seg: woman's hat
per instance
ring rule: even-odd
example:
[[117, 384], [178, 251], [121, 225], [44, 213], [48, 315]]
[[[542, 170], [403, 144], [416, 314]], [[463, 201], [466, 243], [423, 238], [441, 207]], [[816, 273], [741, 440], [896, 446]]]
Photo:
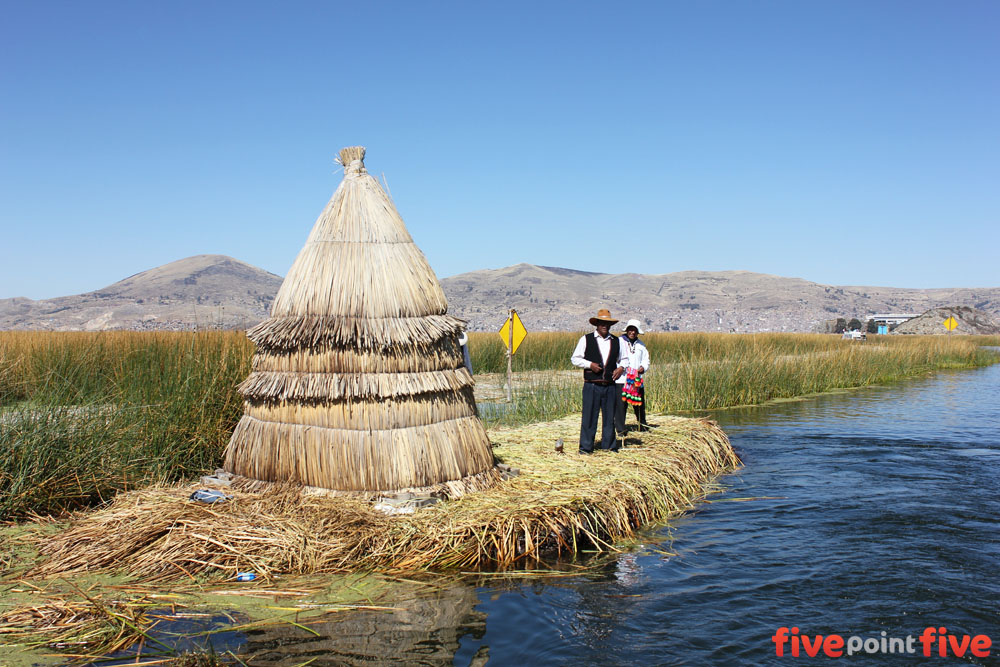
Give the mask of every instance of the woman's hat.
[[639, 321], [635, 319], [630, 319], [627, 323], [625, 327], [626, 332], [630, 327], [635, 327], [639, 334], [644, 334]]
[[605, 323], [609, 325], [616, 324], [619, 320], [612, 318], [609, 311], [606, 309], [600, 309], [598, 312], [596, 317], [591, 317], [589, 321], [591, 325], [597, 326], [600, 323]]

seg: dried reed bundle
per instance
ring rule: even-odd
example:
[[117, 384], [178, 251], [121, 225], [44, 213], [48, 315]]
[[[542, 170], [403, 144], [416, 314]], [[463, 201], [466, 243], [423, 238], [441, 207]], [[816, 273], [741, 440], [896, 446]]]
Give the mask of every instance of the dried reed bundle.
[[273, 372], [254, 372], [238, 388], [244, 397], [280, 400], [299, 399], [335, 399], [395, 397], [433, 393], [456, 392], [474, 385], [466, 368], [445, 371], [432, 371], [413, 373], [332, 373], [295, 371]]
[[[266, 617], [224, 628], [226, 632], [290, 625], [297, 628], [299, 619], [350, 610], [390, 610], [394, 607], [371, 605], [371, 595], [384, 595], [387, 588], [383, 580], [367, 576], [363, 590], [352, 585], [359, 577], [347, 577], [336, 594], [337, 601], [330, 600], [331, 577], [324, 575], [315, 581], [297, 580], [294, 587], [283, 586], [279, 588], [221, 582], [216, 586], [208, 586], [198, 581], [155, 583], [96, 581], [79, 586], [69, 581], [48, 581], [40, 587], [25, 581], [11, 582], [5, 590], [4, 604], [0, 606], [0, 655], [7, 656], [12, 647], [44, 648], [49, 658], [60, 657], [69, 665], [96, 664], [111, 660], [104, 657], [134, 647], [134, 665], [213, 665], [230, 663], [184, 661], [181, 649], [185, 639], [209, 635], [222, 629], [206, 630], [190, 625], [192, 619], [205, 619], [199, 627], [218, 626], [207, 618], [217, 615], [205, 609], [214, 600], [264, 598], [287, 605], [280, 608], [265, 606]], [[176, 627], [166, 630], [161, 624], [188, 624], [187, 630]], [[416, 588], [408, 584], [401, 592]], [[231, 624], [235, 622], [232, 616], [225, 614]], [[25, 656], [18, 664], [28, 664]], [[356, 604], [363, 599], [369, 604]]]
[[273, 371], [285, 372], [311, 369], [319, 371], [332, 367], [338, 368], [344, 373], [386, 373], [454, 370], [455, 359], [462, 353], [459, 348], [448, 345], [452, 339], [444, 338], [434, 345], [412, 345], [403, 350], [399, 348], [381, 348], [377, 350], [360, 350], [343, 347], [322, 349], [290, 350], [270, 349], [267, 355], [258, 355], [253, 358], [251, 370], [264, 372]]
[[255, 482], [251, 487], [287, 482], [359, 495], [406, 489], [438, 489], [452, 497], [490, 485], [498, 479], [489, 440], [475, 410], [471, 375], [465, 370], [458, 338], [463, 321], [447, 315], [447, 303], [437, 278], [409, 234], [394, 205], [364, 167], [364, 147], [348, 147], [340, 152], [346, 175], [315, 225], [276, 296], [270, 318], [247, 332], [257, 349], [251, 374], [238, 388], [245, 400], [245, 414], [232, 435], [224, 464], [227, 470]]
[[[294, 480], [300, 484], [343, 491], [369, 492], [378, 490], [429, 487], [444, 481], [458, 480], [487, 470], [493, 465], [493, 455], [488, 449], [476, 447], [485, 432], [477, 416], [463, 417], [422, 426], [364, 430], [329, 428], [283, 422], [264, 421], [245, 415], [234, 432], [233, 442], [240, 443], [237, 451], [245, 460], [239, 474], [259, 481]], [[295, 413], [286, 409], [281, 416], [287, 420]], [[336, 487], [330, 485], [330, 479], [336, 479]]]
[[127, 648], [147, 636], [145, 630], [152, 622], [146, 612], [153, 604], [163, 605], [162, 601], [157, 602], [145, 597], [131, 596], [107, 600], [84, 593], [76, 595], [49, 595], [45, 601], [30, 605], [24, 605], [0, 611], [0, 644], [19, 644], [38, 647], [44, 646], [75, 649], [73, 657], [79, 658], [81, 649], [98, 650], [99, 654], [91, 657], [97, 658], [104, 653], [113, 653]]
[[572, 553], [582, 548], [612, 549], [615, 541], [632, 534], [636, 528], [682, 510], [704, 495], [704, 482], [740, 464], [723, 431], [707, 420], [651, 417], [655, 430], [629, 442], [621, 454], [598, 454], [588, 457], [554, 452], [555, 438], [572, 439], [579, 430], [578, 417], [495, 432], [499, 453], [506, 463], [521, 469], [521, 475], [456, 501], [446, 501], [414, 514], [388, 517], [355, 498], [310, 495], [298, 487], [273, 487], [261, 495], [236, 491], [233, 502], [208, 506], [186, 500], [191, 488], [153, 488], [121, 495], [109, 507], [79, 518], [63, 533], [38, 540], [44, 559], [30, 575], [47, 575], [97, 569], [122, 571], [156, 580], [198, 575], [228, 576], [249, 569], [263, 575], [316, 573], [358, 569], [402, 570], [510, 566], [557, 553]]
[[324, 344], [353, 344], [359, 349], [378, 349], [400, 345], [424, 345], [437, 343], [445, 336], [458, 333], [464, 325], [464, 320], [443, 314], [420, 317], [374, 318], [315, 316], [273, 316], [248, 331], [248, 337], [261, 349], [296, 349], [300, 347]]

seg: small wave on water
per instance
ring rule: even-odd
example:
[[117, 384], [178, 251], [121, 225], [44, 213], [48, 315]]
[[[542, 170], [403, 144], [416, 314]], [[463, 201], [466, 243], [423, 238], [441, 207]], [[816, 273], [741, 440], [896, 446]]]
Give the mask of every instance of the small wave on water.
[[[946, 372], [913, 383], [715, 414], [744, 458], [746, 467], [723, 480], [726, 492], [666, 527], [644, 534], [643, 541], [677, 553], [671, 558], [639, 552], [620, 556], [617, 563], [628, 562], [627, 587], [615, 569], [605, 580], [528, 584], [512, 591], [480, 588], [478, 609], [486, 614], [486, 632], [481, 638], [464, 638], [454, 664], [466, 664], [485, 646], [500, 665], [537, 659], [554, 664], [768, 664], [777, 660], [771, 637], [780, 626], [800, 626], [803, 633], [903, 637], [920, 634], [927, 625], [947, 626], [951, 632], [986, 634], [1000, 642], [1000, 582], [1000, 548], [996, 539], [1000, 500], [1000, 365], [972, 371]], [[909, 655], [879, 655], [879, 663], [912, 662]]]

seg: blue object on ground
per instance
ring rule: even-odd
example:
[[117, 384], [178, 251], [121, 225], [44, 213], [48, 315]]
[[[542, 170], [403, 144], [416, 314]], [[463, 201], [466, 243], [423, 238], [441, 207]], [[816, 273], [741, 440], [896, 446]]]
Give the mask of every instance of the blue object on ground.
[[190, 499], [209, 504], [224, 502], [232, 499], [232, 496], [227, 495], [221, 491], [212, 489], [200, 489], [191, 494]]
[[245, 582], [252, 581], [256, 579], [256, 574], [249, 572], [244, 572], [236, 574], [236, 580], [238, 581]]

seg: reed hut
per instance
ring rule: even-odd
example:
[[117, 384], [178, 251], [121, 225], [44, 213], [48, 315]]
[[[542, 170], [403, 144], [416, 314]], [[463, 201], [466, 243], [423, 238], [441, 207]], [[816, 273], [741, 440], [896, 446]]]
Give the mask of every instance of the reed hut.
[[235, 475], [262, 483], [287, 482], [356, 495], [409, 490], [442, 491], [452, 498], [490, 485], [499, 478], [486, 431], [476, 412], [472, 377], [465, 367], [459, 337], [464, 321], [448, 315], [445, 295], [425, 257], [414, 243], [392, 201], [364, 167], [364, 147], [346, 147], [339, 154], [346, 175], [315, 224], [277, 294], [269, 318], [247, 332], [256, 347], [250, 376], [239, 386], [246, 408], [226, 450], [224, 468]]

